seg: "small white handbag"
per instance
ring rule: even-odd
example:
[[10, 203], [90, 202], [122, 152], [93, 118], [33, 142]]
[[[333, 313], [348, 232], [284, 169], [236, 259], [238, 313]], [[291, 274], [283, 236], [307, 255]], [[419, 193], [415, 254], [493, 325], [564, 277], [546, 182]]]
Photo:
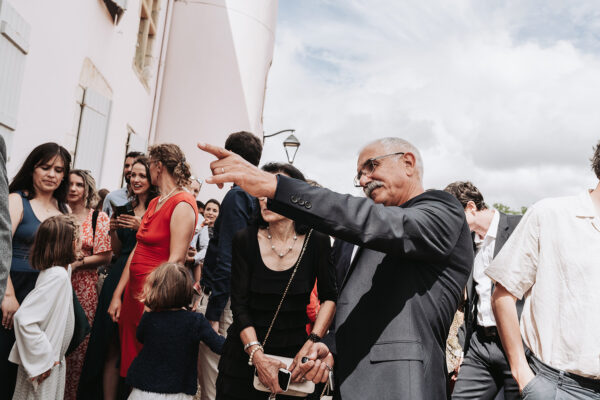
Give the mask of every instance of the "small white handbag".
[[[288, 389], [285, 393], [286, 396], [305, 397], [309, 394], [313, 393], [315, 389], [315, 384], [311, 381], [306, 381], [301, 383], [290, 383]], [[270, 389], [262, 384], [256, 374], [254, 376], [253, 385], [255, 389], [261, 391], [270, 393]], [[276, 359], [286, 364], [286, 369], [292, 364], [293, 360], [292, 358], [278, 356], [267, 354], [264, 356]]]

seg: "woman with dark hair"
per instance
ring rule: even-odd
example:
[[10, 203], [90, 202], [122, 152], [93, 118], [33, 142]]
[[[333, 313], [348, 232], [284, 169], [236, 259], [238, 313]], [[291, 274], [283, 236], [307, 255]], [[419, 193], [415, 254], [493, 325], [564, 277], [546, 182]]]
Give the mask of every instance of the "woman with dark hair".
[[12, 319], [20, 304], [29, 292], [34, 288], [39, 272], [31, 267], [28, 260], [30, 248], [36, 231], [40, 223], [53, 216], [68, 213], [66, 201], [68, 182], [65, 178], [69, 175], [71, 159], [69, 152], [63, 147], [55, 143], [46, 143], [36, 147], [28, 156], [9, 186], [9, 208], [12, 224], [12, 254], [11, 271], [8, 279], [6, 293], [1, 305], [2, 317], [2, 327], [0, 327], [0, 376], [3, 382], [0, 399], [12, 399], [17, 371], [16, 365], [8, 362], [8, 355], [15, 341]]
[[89, 344], [81, 377], [78, 392], [78, 397], [84, 399], [116, 399], [119, 380], [119, 371], [118, 367], [119, 353], [118, 328], [117, 324], [113, 322], [107, 312], [113, 295], [128, 259], [136, 244], [136, 235], [147, 207], [151, 200], [158, 196], [158, 189], [153, 183], [150, 173], [148, 159], [141, 155], [133, 163], [129, 181], [130, 190], [127, 196], [133, 200], [128, 204], [135, 215], [113, 213], [110, 222], [110, 232], [112, 249], [117, 258], [110, 268], [99, 295], [97, 309], [92, 327]]
[[193, 265], [193, 274], [194, 282], [199, 282], [201, 277], [201, 270], [208, 246], [210, 240], [213, 236], [214, 224], [220, 212], [220, 203], [215, 199], [210, 199], [205, 203], [205, 207], [203, 215], [204, 219], [199, 226], [199, 230], [193, 238], [187, 256], [186, 261]]
[[[274, 393], [282, 393], [277, 380], [279, 368], [293, 369], [307, 353], [312, 343], [325, 335], [333, 318], [337, 296], [334, 267], [329, 262], [330, 241], [328, 236], [307, 228], [267, 209], [265, 198], [260, 198], [260, 215], [256, 223], [237, 233], [233, 240], [233, 248], [231, 287], [231, 306], [233, 313], [233, 323], [229, 329], [218, 369], [217, 400], [242, 399], [266, 399], [268, 394], [253, 388], [254, 369], [256, 369], [260, 382]], [[306, 309], [315, 280], [319, 288], [319, 296], [322, 306], [310, 336], [305, 329], [307, 321]], [[281, 174], [305, 181], [301, 172], [291, 165], [272, 163], [264, 166], [263, 170], [276, 174]], [[292, 365], [287, 365], [265, 354], [294, 358]], [[296, 399], [298, 398], [278, 394], [277, 399]]]
[[[89, 171], [77, 169], [69, 171], [69, 190], [67, 198], [71, 211], [79, 228], [79, 237], [81, 241], [81, 251], [77, 260], [70, 265], [72, 269], [71, 282], [76, 295], [84, 311], [89, 324], [91, 325], [97, 308], [98, 295], [96, 287], [98, 279], [97, 268], [110, 263], [112, 252], [109, 230], [110, 221], [107, 215], [103, 211], [98, 212], [93, 209], [97, 202], [96, 183]], [[78, 385], [88, 344], [89, 337], [86, 337], [73, 352], [67, 356], [67, 378], [65, 388], [65, 400], [76, 400]]]
[[140, 297], [146, 277], [164, 261], [184, 263], [188, 248], [194, 232], [198, 215], [195, 200], [184, 188], [189, 184], [191, 174], [189, 165], [185, 160], [184, 154], [178, 146], [173, 144], [161, 144], [149, 148], [149, 170], [151, 179], [159, 188], [161, 196], [150, 201], [137, 233], [137, 243], [129, 258], [113, 295], [108, 312], [114, 321], [119, 323], [120, 341], [121, 345], [120, 376], [125, 378], [130, 365], [143, 346], [136, 338], [136, 330], [144, 310]]

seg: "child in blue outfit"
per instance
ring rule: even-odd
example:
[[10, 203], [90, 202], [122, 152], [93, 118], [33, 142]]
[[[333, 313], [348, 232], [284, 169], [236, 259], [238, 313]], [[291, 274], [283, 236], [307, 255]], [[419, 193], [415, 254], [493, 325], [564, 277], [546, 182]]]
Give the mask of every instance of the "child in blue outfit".
[[214, 352], [220, 355], [225, 338], [216, 333], [202, 314], [189, 311], [185, 308], [192, 302], [193, 289], [190, 274], [184, 266], [174, 263], [164, 263], [151, 273], [146, 280], [142, 300], [147, 308], [141, 319], [135, 335], [144, 346], [129, 368], [126, 381], [133, 389], [129, 397], [130, 400], [147, 400], [158, 399], [183, 400], [192, 399], [197, 390], [197, 366], [199, 341], [203, 341]]

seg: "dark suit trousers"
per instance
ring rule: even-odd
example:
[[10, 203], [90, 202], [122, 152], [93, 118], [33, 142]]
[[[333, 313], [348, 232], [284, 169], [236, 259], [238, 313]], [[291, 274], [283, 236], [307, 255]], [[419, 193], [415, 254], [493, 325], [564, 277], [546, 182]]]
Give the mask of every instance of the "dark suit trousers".
[[504, 399], [520, 399], [518, 386], [511, 374], [510, 366], [502, 348], [499, 336], [491, 338], [481, 336], [476, 330], [471, 337], [470, 347], [462, 363], [451, 399], [494, 400], [499, 392], [504, 388]]

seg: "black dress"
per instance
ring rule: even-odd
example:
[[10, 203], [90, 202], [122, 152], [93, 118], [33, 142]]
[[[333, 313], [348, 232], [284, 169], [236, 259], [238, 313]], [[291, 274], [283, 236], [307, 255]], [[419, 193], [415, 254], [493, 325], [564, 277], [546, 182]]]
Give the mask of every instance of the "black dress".
[[136, 231], [126, 228], [121, 228], [116, 231], [121, 244], [121, 252], [111, 267], [100, 292], [97, 309], [92, 327], [88, 346], [78, 388], [78, 398], [85, 399], [103, 399], [103, 373], [106, 356], [111, 342], [118, 339], [118, 327], [107, 313], [114, 292], [118, 284], [127, 261], [136, 244]]
[[[240, 332], [250, 326], [254, 327], [259, 341], [262, 342], [293, 271], [291, 267], [284, 271], [275, 271], [266, 267], [261, 256], [257, 236], [257, 226], [251, 226], [235, 234], [232, 246], [231, 306], [233, 313], [233, 323], [230, 327], [218, 368], [219, 372], [217, 380], [217, 400], [248, 399], [268, 399], [269, 393], [257, 391], [253, 387], [253, 377], [254, 367], [248, 365], [248, 355], [243, 350]], [[329, 262], [330, 242], [328, 235], [313, 231], [307, 244], [305, 252], [265, 347], [265, 353], [294, 358], [307, 339], [306, 326], [308, 320], [306, 309], [316, 280], [320, 302], [337, 300], [334, 266]], [[278, 394], [277, 399], [300, 399]]]

